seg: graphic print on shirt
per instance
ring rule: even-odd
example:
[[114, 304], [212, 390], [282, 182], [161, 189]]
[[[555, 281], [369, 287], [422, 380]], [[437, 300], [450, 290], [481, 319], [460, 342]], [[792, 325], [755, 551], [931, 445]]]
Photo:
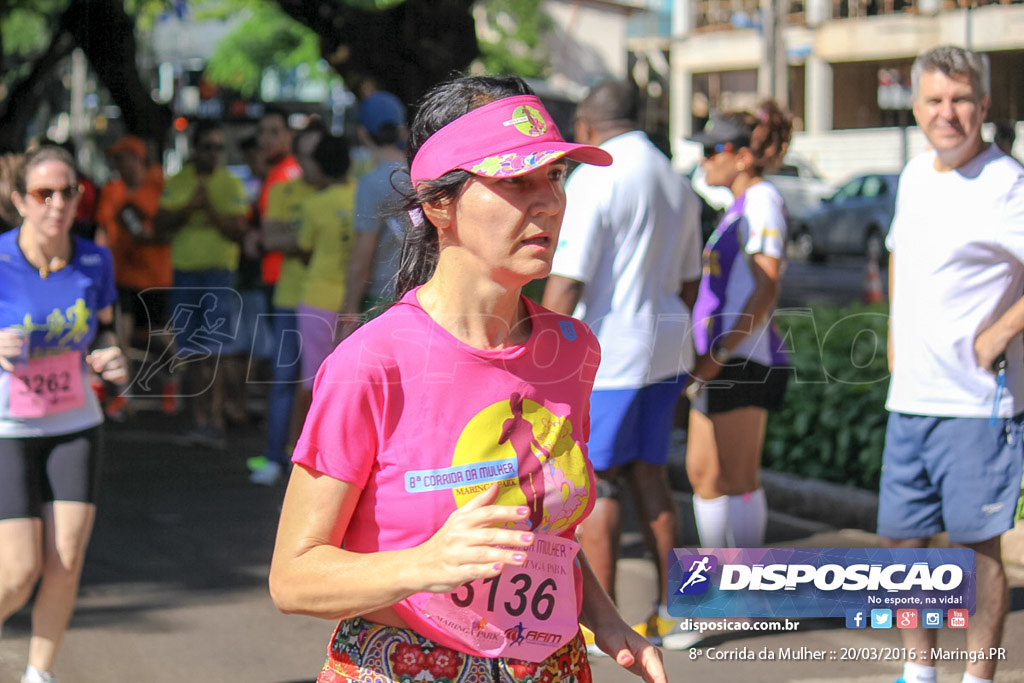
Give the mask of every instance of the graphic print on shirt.
[[35, 323], [30, 312], [25, 314], [22, 324], [16, 327], [28, 333], [44, 333], [41, 343], [32, 344], [32, 354], [25, 364], [14, 368], [8, 407], [12, 416], [22, 418], [37, 418], [78, 408], [84, 403], [84, 387], [80, 369], [81, 357], [80, 350], [90, 333], [90, 321], [94, 316], [83, 298], [77, 298], [73, 305], [63, 310], [54, 307], [46, 317], [45, 322]]
[[[48, 314], [44, 322], [34, 323], [31, 313], [26, 313], [21, 326], [15, 326], [29, 333], [38, 332], [45, 332], [44, 344], [36, 344], [37, 348], [41, 347], [55, 349], [59, 353], [70, 350], [66, 347], [82, 348], [82, 343], [90, 331], [90, 321], [93, 315], [85, 300], [77, 297], [73, 305], [63, 310], [55, 308]], [[51, 350], [46, 353], [55, 353]]]
[[406, 489], [409, 493], [450, 489], [459, 508], [498, 481], [501, 488], [496, 504], [526, 506], [530, 509], [529, 527], [537, 532], [557, 533], [570, 528], [579, 521], [587, 508], [589, 492], [586, 459], [574, 433], [574, 427], [570, 420], [517, 393], [513, 393], [508, 399], [487, 406], [469, 420], [456, 442], [451, 467], [439, 470], [417, 470], [406, 473]]

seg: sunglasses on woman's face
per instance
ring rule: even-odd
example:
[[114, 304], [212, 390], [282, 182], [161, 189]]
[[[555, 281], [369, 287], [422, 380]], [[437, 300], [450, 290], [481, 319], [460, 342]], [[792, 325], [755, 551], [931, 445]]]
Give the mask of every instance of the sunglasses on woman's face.
[[722, 143], [714, 145], [708, 145], [704, 146], [703, 155], [705, 158], [709, 159], [721, 153], [734, 151], [733, 145], [730, 143]]
[[82, 185], [73, 185], [58, 189], [50, 188], [38, 188], [27, 190], [27, 194], [32, 197], [41, 204], [52, 205], [53, 195], [60, 193], [65, 202], [69, 202], [82, 192]]

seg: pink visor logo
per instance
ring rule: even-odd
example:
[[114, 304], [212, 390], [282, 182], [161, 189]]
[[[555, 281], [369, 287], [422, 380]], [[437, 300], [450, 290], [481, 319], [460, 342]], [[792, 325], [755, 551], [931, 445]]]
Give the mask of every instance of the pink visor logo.
[[599, 165], [610, 165], [611, 155], [597, 147], [566, 142], [538, 97], [531, 95], [521, 95], [497, 100], [466, 113], [438, 130], [425, 141], [417, 152], [410, 168], [413, 184], [440, 178], [448, 172], [459, 169], [481, 176], [505, 178], [525, 174], [564, 156], [581, 162]]
[[541, 112], [532, 107], [524, 105], [516, 108], [512, 115], [513, 118], [503, 123], [504, 126], [513, 126], [521, 133], [530, 137], [537, 137], [543, 135], [547, 130], [548, 124]]

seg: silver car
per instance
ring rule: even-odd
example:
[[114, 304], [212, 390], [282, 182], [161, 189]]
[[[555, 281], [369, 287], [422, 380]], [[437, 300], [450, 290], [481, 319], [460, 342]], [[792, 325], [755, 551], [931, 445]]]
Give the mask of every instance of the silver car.
[[812, 261], [823, 261], [830, 256], [847, 255], [867, 257], [872, 255], [882, 261], [886, 255], [884, 241], [893, 217], [898, 179], [898, 174], [870, 173], [854, 177], [841, 186], [832, 197], [826, 199], [818, 209], [791, 218], [791, 236], [797, 255]]

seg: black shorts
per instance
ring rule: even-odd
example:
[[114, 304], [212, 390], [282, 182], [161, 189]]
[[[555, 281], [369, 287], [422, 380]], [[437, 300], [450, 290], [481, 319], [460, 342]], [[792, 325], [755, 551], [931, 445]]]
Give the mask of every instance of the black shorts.
[[99, 426], [82, 431], [53, 437], [11, 438], [0, 438], [0, 519], [41, 518], [42, 505], [56, 501], [67, 501], [95, 503], [100, 465]]
[[140, 290], [118, 287], [118, 303], [122, 312], [133, 316], [135, 329], [143, 332], [158, 331], [162, 330], [168, 322], [169, 300], [169, 288], [163, 287], [158, 287]]
[[734, 358], [729, 360], [717, 377], [703, 386], [701, 393], [694, 405], [701, 412], [710, 415], [747, 407], [756, 407], [775, 412], [782, 408], [791, 368], [785, 367], [769, 367], [748, 359]]

